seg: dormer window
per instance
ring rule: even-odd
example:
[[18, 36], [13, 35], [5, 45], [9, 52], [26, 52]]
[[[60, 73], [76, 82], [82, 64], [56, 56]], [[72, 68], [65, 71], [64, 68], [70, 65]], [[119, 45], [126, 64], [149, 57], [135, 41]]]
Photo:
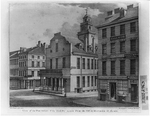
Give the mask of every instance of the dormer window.
[[82, 49], [83, 48], [81, 42], [79, 45], [79, 49]]

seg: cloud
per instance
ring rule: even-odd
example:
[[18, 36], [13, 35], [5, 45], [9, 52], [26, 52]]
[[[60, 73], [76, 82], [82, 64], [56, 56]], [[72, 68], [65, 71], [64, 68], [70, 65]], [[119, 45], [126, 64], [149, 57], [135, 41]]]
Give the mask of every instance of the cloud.
[[73, 26], [68, 23], [69, 22], [64, 22], [61, 29], [60, 30], [60, 31], [64, 37], [65, 36], [76, 37], [77, 39], [77, 34], [80, 30], [80, 26], [78, 24], [74, 24]]
[[[122, 4], [118, 4], [112, 3], [113, 4], [95, 3], [90, 4], [88, 3], [84, 4], [78, 3], [74, 4], [44, 3], [19, 3], [15, 4], [11, 4], [10, 7], [10, 49], [13, 50], [17, 50], [19, 47], [24, 46], [32, 47], [35, 43], [39, 40], [46, 42], [49, 42], [52, 37], [53, 37], [54, 33], [61, 31], [63, 35], [70, 36], [76, 36], [78, 31], [80, 30], [80, 23], [82, 23], [83, 19], [82, 19], [85, 14], [85, 10], [88, 6], [88, 13], [92, 18], [92, 22], [94, 26], [96, 26], [100, 24], [104, 21], [105, 13], [106, 11], [111, 10], [119, 6], [122, 6]], [[18, 42], [16, 47], [15, 45], [14, 47], [14, 42]]]
[[43, 35], [49, 37], [50, 39], [53, 35], [53, 33], [51, 29], [46, 29], [44, 33], [43, 34]]

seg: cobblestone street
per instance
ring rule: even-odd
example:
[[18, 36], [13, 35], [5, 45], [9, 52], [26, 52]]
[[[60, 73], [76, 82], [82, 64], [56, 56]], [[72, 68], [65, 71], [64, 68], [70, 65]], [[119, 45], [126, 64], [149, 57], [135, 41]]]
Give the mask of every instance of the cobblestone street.
[[120, 103], [107, 101], [103, 101], [97, 100], [97, 97], [90, 97], [82, 98], [84, 97], [78, 98], [80, 97], [74, 98], [67, 98], [58, 96], [48, 95], [37, 93], [32, 92], [32, 90], [10, 90], [10, 106], [13, 107], [136, 107], [138, 106], [134, 104]]

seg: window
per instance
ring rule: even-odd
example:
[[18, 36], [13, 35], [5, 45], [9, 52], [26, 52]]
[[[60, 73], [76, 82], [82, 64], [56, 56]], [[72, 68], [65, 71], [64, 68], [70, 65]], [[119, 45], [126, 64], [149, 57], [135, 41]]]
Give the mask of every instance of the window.
[[93, 59], [91, 59], [91, 69], [93, 69]]
[[58, 52], [58, 43], [56, 43], [56, 52]]
[[115, 36], [115, 27], [111, 27], [111, 36]]
[[111, 74], [113, 74], [114, 76], [115, 72], [115, 61], [111, 61]]
[[98, 59], [97, 61], [97, 70], [98, 68]]
[[136, 51], [136, 40], [131, 40], [131, 45], [130, 43], [131, 51]]
[[40, 71], [37, 71], [37, 76], [40, 76]]
[[90, 59], [87, 59], [87, 69], [90, 69]]
[[132, 22], [131, 24], [130, 22], [130, 32], [132, 33], [136, 32], [136, 22]]
[[32, 67], [34, 67], [34, 61], [32, 61]]
[[93, 86], [93, 81], [94, 83], [93, 79], [94, 79], [92, 75], [91, 77], [91, 86]]
[[37, 62], [37, 67], [40, 67], [40, 62]]
[[125, 41], [121, 41], [120, 44], [120, 52], [125, 52]]
[[27, 62], [25, 60], [24, 65], [25, 67]]
[[42, 67], [45, 67], [45, 62], [42, 62]]
[[32, 71], [32, 78], [34, 75], [34, 71]]
[[130, 61], [130, 74], [135, 74], [136, 70], [136, 61], [137, 60], [133, 59], [131, 60]]
[[120, 35], [125, 34], [125, 24], [121, 24], [123, 25], [120, 25]]
[[80, 69], [80, 58], [77, 58], [77, 69]]
[[111, 43], [111, 53], [115, 53], [115, 43]]
[[65, 68], [66, 60], [65, 56], [63, 59], [63, 64], [62, 62], [63, 68]]
[[38, 59], [40, 59], [40, 56], [38, 56]]
[[97, 66], [96, 68], [97, 64], [97, 60], [95, 58], [95, 69], [97, 69]]
[[52, 53], [52, 50], [50, 50], [50, 53]]
[[89, 88], [90, 84], [90, 76], [88, 76], [87, 78], [88, 82], [87, 85]]
[[102, 29], [102, 38], [106, 38], [107, 36], [107, 32], [106, 28], [104, 29]]
[[81, 77], [77, 76], [77, 88], [80, 87], [80, 78]]
[[102, 74], [105, 75], [106, 75], [106, 61], [103, 61], [102, 64]]
[[102, 44], [102, 54], [106, 54], [107, 52], [106, 53], [107, 48], [106, 50], [106, 44]]
[[24, 74], [25, 77], [27, 75], [27, 71], [25, 69]]
[[85, 58], [82, 58], [82, 68], [85, 69]]
[[34, 58], [34, 55], [32, 55], [32, 58]]
[[120, 74], [123, 75], [125, 74], [125, 60], [120, 60]]
[[58, 58], [56, 58], [56, 69], [58, 69]]
[[83, 83], [83, 87], [85, 87], [85, 76], [83, 76], [83, 81], [82, 79]]
[[95, 87], [97, 84], [97, 76], [95, 76]]
[[52, 69], [52, 59], [50, 59], [50, 69]]

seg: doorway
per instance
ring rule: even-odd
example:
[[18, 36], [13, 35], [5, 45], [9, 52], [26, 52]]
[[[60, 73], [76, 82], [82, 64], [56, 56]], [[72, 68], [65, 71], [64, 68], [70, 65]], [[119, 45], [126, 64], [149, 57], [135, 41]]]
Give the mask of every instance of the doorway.
[[116, 99], [116, 83], [115, 82], [111, 82], [110, 85], [110, 100], [111, 100], [115, 101]]
[[133, 102], [137, 102], [138, 91], [138, 87], [137, 84], [131, 84], [131, 101]]

